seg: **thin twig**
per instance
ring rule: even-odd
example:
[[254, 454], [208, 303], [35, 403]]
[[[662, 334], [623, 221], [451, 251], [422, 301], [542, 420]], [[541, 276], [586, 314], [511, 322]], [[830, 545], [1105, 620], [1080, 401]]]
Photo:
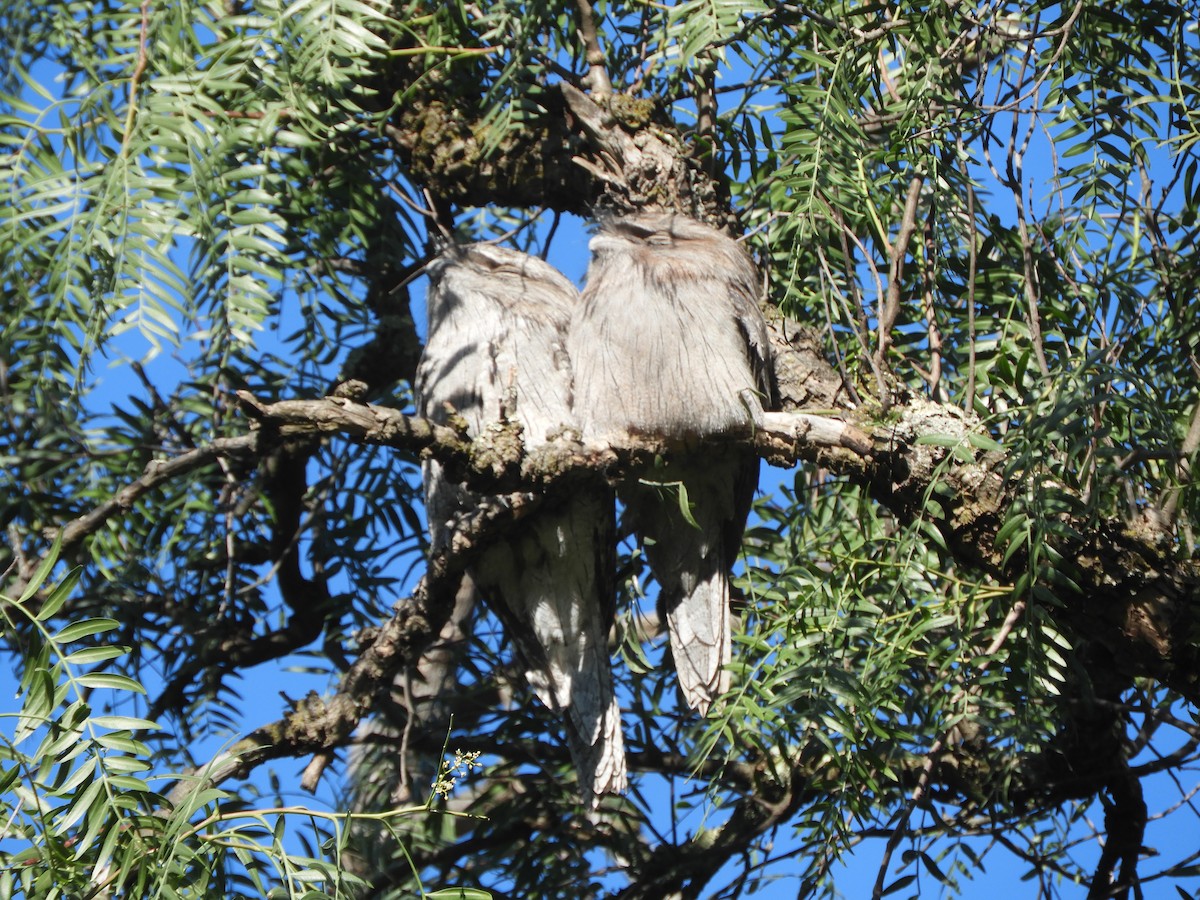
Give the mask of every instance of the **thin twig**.
[[[916, 229], [917, 210], [924, 179], [924, 175], [916, 174], [911, 179], [897, 236], [889, 251], [889, 281], [883, 306], [879, 312], [879, 316], [875, 359], [877, 370], [881, 372], [885, 371], [885, 358], [891, 343], [891, 331], [894, 326], [900, 310], [904, 263], [910, 241]], [[889, 398], [881, 394], [880, 400], [886, 407]]]
[[143, 0], [141, 7], [141, 22], [139, 38], [138, 55], [130, 80], [128, 100], [124, 131], [121, 147], [121, 157], [127, 155], [132, 139], [137, 109], [138, 94], [141, 82], [148, 65], [148, 56], [147, 49], [150, 0]]
[[613, 92], [613, 87], [605, 66], [605, 55], [601, 46], [595, 22], [594, 10], [588, 0], [575, 0], [579, 15], [579, 35], [584, 47], [585, 60], [589, 68], [588, 73], [584, 80], [584, 85], [589, 88], [593, 97], [597, 99], [609, 97]]

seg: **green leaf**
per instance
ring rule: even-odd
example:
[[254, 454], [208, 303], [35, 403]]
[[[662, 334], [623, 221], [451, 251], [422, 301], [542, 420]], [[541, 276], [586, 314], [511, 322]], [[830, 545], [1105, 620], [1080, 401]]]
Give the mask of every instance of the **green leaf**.
[[678, 508], [686, 523], [693, 528], [699, 530], [700, 526], [694, 516], [687, 489], [685, 484], [681, 481], [675, 485], [678, 491]]
[[985, 451], [992, 452], [1003, 452], [1003, 446], [998, 442], [988, 436], [974, 432], [967, 433], [967, 440], [972, 446]]
[[140, 694], [145, 694], [145, 689], [135, 680], [129, 677], [113, 673], [87, 673], [78, 677], [77, 682], [85, 687], [96, 688], [104, 688], [127, 691]]
[[109, 632], [118, 628], [119, 624], [116, 620], [109, 618], [93, 618], [69, 624], [54, 635], [52, 639], [57, 643], [66, 644], [88, 637]]
[[83, 666], [119, 658], [128, 654], [130, 648], [118, 646], [95, 646], [86, 647], [75, 650], [63, 657], [63, 663], [74, 666]]
[[158, 724], [151, 721], [135, 717], [115, 715], [94, 716], [91, 721], [96, 727], [112, 729], [126, 729], [131, 731], [144, 730], [156, 730], [160, 728]]
[[[23, 604], [36, 595], [50, 575], [57, 561], [61, 548], [61, 532], [56, 537], [50, 549], [40, 562], [31, 579], [18, 599], [18, 604]], [[66, 598], [62, 598], [57, 601], [60, 607]]]
[[911, 874], [902, 877], [894, 881], [883, 889], [881, 896], [886, 896], [897, 892], [905, 888], [916, 880], [917, 875]]

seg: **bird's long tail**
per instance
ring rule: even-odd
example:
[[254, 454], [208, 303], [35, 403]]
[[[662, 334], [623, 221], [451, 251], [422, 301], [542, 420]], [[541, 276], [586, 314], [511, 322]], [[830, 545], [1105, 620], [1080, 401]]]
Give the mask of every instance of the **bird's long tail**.
[[716, 698], [730, 687], [728, 665], [731, 660], [730, 570], [736, 559], [757, 480], [758, 460], [752, 455], [734, 452], [684, 460], [661, 467], [653, 476], [622, 489], [620, 493], [647, 554], [652, 571], [660, 585], [659, 607], [667, 623], [671, 649], [681, 690], [688, 705], [705, 715]]
[[718, 560], [715, 565], [708, 565], [709, 560], [702, 560], [703, 566], [696, 578], [685, 578], [673, 597], [664, 597], [664, 604], [672, 654], [680, 686], [688, 705], [702, 714], [706, 714], [713, 700], [729, 688], [729, 673], [726, 667], [731, 660], [730, 595], [728, 576]]
[[561, 714], [568, 746], [579, 774], [581, 791], [594, 807], [601, 795], [625, 790], [627, 780], [620, 711], [615, 694], [607, 640], [611, 614], [610, 584], [605, 559], [612, 536], [602, 523], [606, 511], [611, 520], [611, 499], [605, 511], [581, 501], [560, 515], [543, 515], [512, 559], [515, 584], [505, 590], [511, 618], [510, 630], [518, 640], [517, 648], [526, 663], [526, 678], [543, 704]]

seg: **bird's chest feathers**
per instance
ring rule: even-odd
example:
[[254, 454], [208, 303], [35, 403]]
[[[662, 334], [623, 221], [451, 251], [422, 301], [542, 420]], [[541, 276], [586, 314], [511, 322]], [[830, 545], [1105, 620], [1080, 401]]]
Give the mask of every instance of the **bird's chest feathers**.
[[608, 319], [600, 335], [607, 364], [603, 379], [617, 390], [610, 400], [621, 410], [630, 431], [673, 436], [719, 432], [744, 425], [749, 419], [744, 393], [755, 388], [744, 341], [720, 285], [701, 282], [684, 291], [644, 290], [620, 298], [625, 315]]

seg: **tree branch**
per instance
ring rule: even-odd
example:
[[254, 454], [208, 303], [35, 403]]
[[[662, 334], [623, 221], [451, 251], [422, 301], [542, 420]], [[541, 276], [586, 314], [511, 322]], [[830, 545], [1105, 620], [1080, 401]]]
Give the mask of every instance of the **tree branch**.
[[[892, 423], [861, 428], [842, 419], [805, 413], [767, 414], [754, 434], [728, 435], [723, 440], [751, 442], [774, 465], [791, 465], [800, 460], [812, 461], [870, 487], [875, 498], [903, 519], [925, 519], [938, 528], [951, 554], [1004, 582], [1030, 564], [1023, 548], [1006, 557], [996, 538], [1011, 506], [1027, 486], [1006, 476], [1002, 453], [983, 454], [971, 448], [979, 423], [954, 408], [911, 398], [891, 411]], [[1081, 593], [1063, 593], [1053, 615], [1066, 627], [1107, 647], [1125, 675], [1153, 677], [1191, 699], [1200, 699], [1200, 651], [1192, 637], [1200, 627], [1196, 613], [1200, 568], [1194, 561], [1173, 559], [1171, 537], [1144, 524], [1135, 527], [1118, 520], [1082, 521], [1064, 521], [1065, 527], [1045, 539], [1067, 566]], [[612, 478], [676, 448], [654, 440], [618, 448], [588, 448], [568, 439], [554, 441], [523, 459], [484, 440], [472, 443], [455, 430], [389, 410], [335, 398], [256, 405], [256, 415], [286, 435], [339, 431], [362, 441], [431, 454], [450, 466], [451, 476], [484, 493], [538, 490], [597, 470]], [[1064, 490], [1057, 485], [1034, 488]]]
[[166, 483], [210, 464], [221, 458], [252, 458], [258, 449], [258, 435], [252, 433], [232, 438], [219, 438], [206, 445], [168, 459], [153, 460], [145, 468], [141, 476], [123, 488], [113, 497], [59, 530], [64, 551], [74, 548], [77, 544], [100, 529], [109, 520], [128, 511], [135, 503], [151, 491]]
[[[400, 106], [386, 130], [415, 179], [436, 196], [459, 206], [497, 206], [544, 208], [586, 216], [601, 208], [627, 212], [649, 207], [670, 208], [722, 227], [732, 225], [727, 189], [687, 149], [686, 130], [670, 120], [657, 100], [611, 92], [597, 38], [592, 45], [586, 29], [589, 16], [581, 17], [581, 33], [589, 66], [590, 96], [566, 81], [528, 92], [525, 127], [505, 133], [491, 149], [484, 138], [490, 127], [479, 85], [469, 79], [439, 84], [428, 95], [406, 82], [402, 88], [411, 101]], [[389, 97], [401, 86], [396, 84], [383, 93]], [[580, 10], [590, 9], [585, 0], [577, 0]], [[404, 75], [420, 81], [415, 72]]]
[[586, 0], [576, 0], [576, 5], [579, 12], [579, 34], [582, 41], [589, 70], [585, 83], [597, 98], [610, 96], [614, 91], [605, 66], [605, 56], [599, 40], [592, 5]]
[[[886, 296], [879, 314], [875, 360], [875, 367], [878, 372], [887, 372], [886, 356], [891, 344], [891, 332], [895, 324], [900, 309], [904, 264], [910, 243], [917, 226], [917, 208], [925, 178], [919, 174], [913, 176], [910, 182], [899, 230], [895, 240], [889, 250], [889, 270]], [[886, 394], [881, 397], [881, 401], [887, 403]]]

